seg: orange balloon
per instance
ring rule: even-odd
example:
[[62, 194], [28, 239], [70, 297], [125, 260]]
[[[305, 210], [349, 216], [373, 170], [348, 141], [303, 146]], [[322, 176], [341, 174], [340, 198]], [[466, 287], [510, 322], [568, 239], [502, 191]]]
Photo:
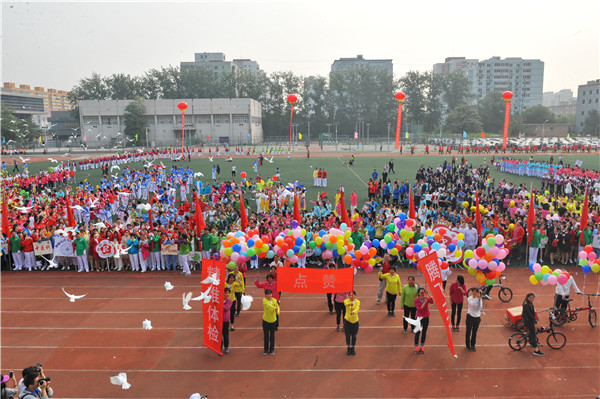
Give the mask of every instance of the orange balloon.
[[352, 263], [352, 259], [353, 260], [351, 255], [347, 254], [344, 256], [344, 260], [346, 264], [350, 265]]
[[331, 236], [330, 237], [330, 242], [334, 244], [337, 243], [337, 236], [333, 235]]
[[434, 238], [436, 242], [440, 242], [441, 240], [441, 236], [440, 234], [436, 234], [435, 233]]
[[355, 258], [357, 259], [361, 259], [362, 255], [362, 253], [358, 250], [357, 250], [353, 253], [355, 254]]
[[231, 240], [231, 244], [233, 245], [239, 243], [239, 239], [237, 237], [233, 237]]
[[377, 249], [373, 247], [372, 247], [369, 249], [369, 253], [371, 257], [372, 257], [376, 256], [377, 252]]
[[494, 259], [494, 255], [490, 253], [486, 253], [484, 257], [485, 260], [489, 262], [493, 260]]
[[231, 243], [228, 241], [227, 240], [223, 241], [223, 245], [226, 249], [227, 248], [231, 246]]

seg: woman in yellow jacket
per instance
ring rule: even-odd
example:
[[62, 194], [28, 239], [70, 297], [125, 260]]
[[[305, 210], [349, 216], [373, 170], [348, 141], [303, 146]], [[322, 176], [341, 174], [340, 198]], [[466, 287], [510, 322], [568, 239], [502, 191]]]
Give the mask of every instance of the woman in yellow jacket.
[[235, 308], [237, 297], [236, 299], [235, 291], [240, 288], [240, 284], [236, 277], [232, 272], [227, 275], [227, 280], [225, 286], [226, 288], [230, 289], [228, 297], [232, 302], [230, 313], [230, 330], [235, 331], [234, 325], [235, 317]]
[[266, 354], [274, 355], [275, 336], [277, 316], [279, 315], [280, 310], [278, 302], [275, 298], [272, 297], [272, 289], [265, 289], [265, 298], [263, 298], [263, 319], [262, 323], [264, 336], [264, 348], [263, 355], [268, 355]]
[[348, 293], [348, 298], [344, 300], [344, 304], [346, 311], [344, 318], [344, 326], [347, 349], [347, 355], [356, 355], [355, 348], [356, 340], [359, 327], [359, 321], [358, 314], [360, 307], [360, 301], [355, 298], [356, 294], [355, 290]]
[[402, 287], [400, 277], [396, 272], [396, 268], [392, 266], [388, 273], [382, 274], [384, 273], [379, 272], [379, 279], [387, 279], [386, 286], [386, 297], [387, 303], [388, 317], [395, 317], [395, 304], [398, 293], [402, 292]]

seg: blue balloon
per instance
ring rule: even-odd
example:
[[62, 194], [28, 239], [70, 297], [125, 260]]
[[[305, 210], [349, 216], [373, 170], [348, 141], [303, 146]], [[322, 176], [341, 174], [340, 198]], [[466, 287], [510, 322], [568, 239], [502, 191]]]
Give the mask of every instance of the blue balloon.
[[314, 255], [318, 256], [321, 255], [322, 252], [320, 248], [316, 248], [314, 252]]
[[271, 259], [275, 256], [275, 252], [271, 250], [270, 249], [267, 253], [266, 257], [270, 259]]
[[236, 243], [232, 246], [232, 250], [239, 253], [241, 250], [241, 245]]
[[586, 265], [582, 266], [582, 271], [585, 273], [589, 273], [591, 271], [591, 267], [589, 265]]
[[342, 223], [340, 226], [340, 230], [345, 231], [347, 228], [348, 227], [346, 223]]
[[415, 244], [413, 247], [414, 251], [417, 253], [421, 251], [422, 249], [421, 245], [419, 244]]
[[376, 248], [379, 248], [380, 245], [380, 241], [378, 239], [374, 239], [372, 242], [372, 246]]
[[300, 246], [301, 245], [305, 242], [304, 241], [302, 237], [297, 237], [295, 241], [296, 245]]
[[401, 219], [399, 220], [405, 221], [407, 217], [405, 213], [400, 213], [399, 218]]
[[534, 262], [531, 262], [528, 267], [529, 267], [530, 271], [533, 272], [534, 272], [533, 268]]
[[294, 245], [292, 249], [293, 251], [293, 252], [297, 254], [300, 250], [300, 246], [296, 245], [295, 246]]
[[319, 236], [322, 237], [327, 234], [324, 230], [320, 230], [319, 232]]
[[431, 245], [431, 248], [437, 251], [438, 250], [442, 247], [441, 246], [439, 243], [435, 242]]
[[254, 247], [255, 243], [256, 242], [252, 239], [249, 239], [247, 242], [247, 244], [249, 248]]
[[451, 244], [453, 243], [449, 244], [448, 249], [451, 252], [455, 252], [456, 248], [455, 244]]

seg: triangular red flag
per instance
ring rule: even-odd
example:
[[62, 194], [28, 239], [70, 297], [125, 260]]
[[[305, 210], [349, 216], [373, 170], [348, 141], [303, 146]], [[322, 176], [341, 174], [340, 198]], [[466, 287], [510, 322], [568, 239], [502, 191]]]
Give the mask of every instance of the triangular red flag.
[[244, 230], [245, 231], [249, 223], [248, 222], [247, 213], [246, 215], [244, 200], [243, 191], [240, 191], [240, 208], [241, 224], [242, 230]]
[[485, 134], [483, 130], [482, 130], [481, 134], [481, 138], [485, 138]]
[[583, 232], [586, 227], [587, 227], [588, 221], [589, 203], [587, 186], [586, 188], [585, 197], [583, 205], [583, 208], [581, 212], [580, 229], [580, 242], [581, 246], [585, 246], [585, 240]]
[[67, 223], [69, 227], [76, 227], [76, 223], [73, 214], [70, 204], [69, 195], [68, 193], [65, 193], [65, 198], [67, 210]]
[[415, 209], [414, 204], [413, 193], [412, 189], [412, 185], [410, 186], [409, 205], [409, 218], [412, 219], [416, 219]]
[[476, 194], [476, 205], [475, 203], [476, 209], [476, 226], [478, 235], [481, 240], [482, 237], [482, 224], [481, 215], [479, 207], [479, 199], [477, 191]]
[[195, 209], [196, 215], [196, 233], [199, 238], [206, 226], [205, 223], [202, 212], [203, 212], [201, 204], [201, 202], [198, 195], [198, 197], [196, 197], [196, 205]]
[[345, 223], [349, 228], [351, 225], [350, 220], [349, 220], [347, 211], [345, 203], [344, 191], [342, 186], [340, 194], [341, 214], [341, 219], [342, 223]]
[[300, 208], [299, 201], [297, 194], [294, 194], [294, 203], [293, 216], [293, 220], [297, 221], [299, 223], [301, 222], [301, 218], [299, 208]]
[[6, 194], [4, 191], [2, 201], [2, 232], [7, 236], [5, 237], [9, 237], [11, 236], [11, 232], [10, 228], [8, 215], [7, 200]]
[[530, 245], [532, 238], [533, 230], [533, 226], [535, 218], [534, 197], [533, 190], [530, 190], [530, 202], [528, 216], [527, 223], [528, 245]]

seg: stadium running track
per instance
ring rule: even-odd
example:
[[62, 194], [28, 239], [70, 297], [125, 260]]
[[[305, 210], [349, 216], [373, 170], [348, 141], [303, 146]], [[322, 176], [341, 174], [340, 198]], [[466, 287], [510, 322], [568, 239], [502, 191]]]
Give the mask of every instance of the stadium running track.
[[[486, 301], [475, 353], [466, 351], [464, 344], [464, 308], [461, 332], [452, 334], [458, 358], [452, 356], [447, 346], [447, 336], [438, 312], [433, 309], [424, 355], [413, 355], [413, 334], [402, 334], [402, 312], [388, 319], [384, 303], [376, 305], [377, 275], [360, 273], [356, 276], [355, 285], [361, 305], [356, 356], [347, 356], [343, 332], [335, 332], [335, 316], [328, 313], [324, 294], [282, 294], [280, 327], [276, 335], [276, 356], [262, 356], [262, 290], [255, 288], [252, 282], [258, 273], [263, 281], [266, 271], [248, 273], [248, 294], [255, 298], [251, 308], [235, 320], [236, 330], [230, 334], [230, 355], [220, 356], [203, 347], [201, 302], [191, 302], [192, 310], [184, 311], [181, 298], [185, 291], [200, 295], [200, 272], [186, 278], [175, 272], [122, 273], [28, 272], [1, 272], [1, 361], [3, 374], [13, 369], [18, 377], [23, 367], [41, 362], [58, 398], [187, 398], [194, 392], [207, 393], [210, 398], [437, 398], [592, 398], [600, 394], [600, 327], [591, 328], [587, 321], [587, 311], [577, 321], [558, 328], [569, 338], [566, 347], [557, 351], [544, 346], [545, 357], [533, 357], [531, 347], [516, 353], [507, 344], [508, 337], [515, 331], [504, 319], [507, 308], [521, 305], [527, 291], [537, 293], [536, 309], [548, 308], [553, 302], [553, 286], [533, 286], [528, 282], [529, 271], [524, 269], [508, 270], [506, 284], [515, 294], [510, 304], [500, 302], [494, 287], [491, 301]], [[599, 289], [598, 274], [590, 273], [586, 278], [574, 268], [570, 268], [580, 288], [593, 293]], [[109, 377], [125, 371], [132, 386], [128, 391], [109, 383]], [[68, 293], [88, 295], [72, 304], [62, 291], [63, 286]], [[459, 273], [464, 274], [470, 287], [475, 279], [455, 268], [451, 280]], [[143, 319], [152, 320], [153, 330], [142, 330]], [[404, 269], [399, 272], [403, 282], [413, 271]], [[163, 286], [169, 280], [176, 288], [167, 292]], [[575, 306], [583, 303], [582, 297], [573, 294]], [[547, 316], [543, 316], [539, 325], [548, 325]], [[539, 337], [545, 343], [545, 333]]]

